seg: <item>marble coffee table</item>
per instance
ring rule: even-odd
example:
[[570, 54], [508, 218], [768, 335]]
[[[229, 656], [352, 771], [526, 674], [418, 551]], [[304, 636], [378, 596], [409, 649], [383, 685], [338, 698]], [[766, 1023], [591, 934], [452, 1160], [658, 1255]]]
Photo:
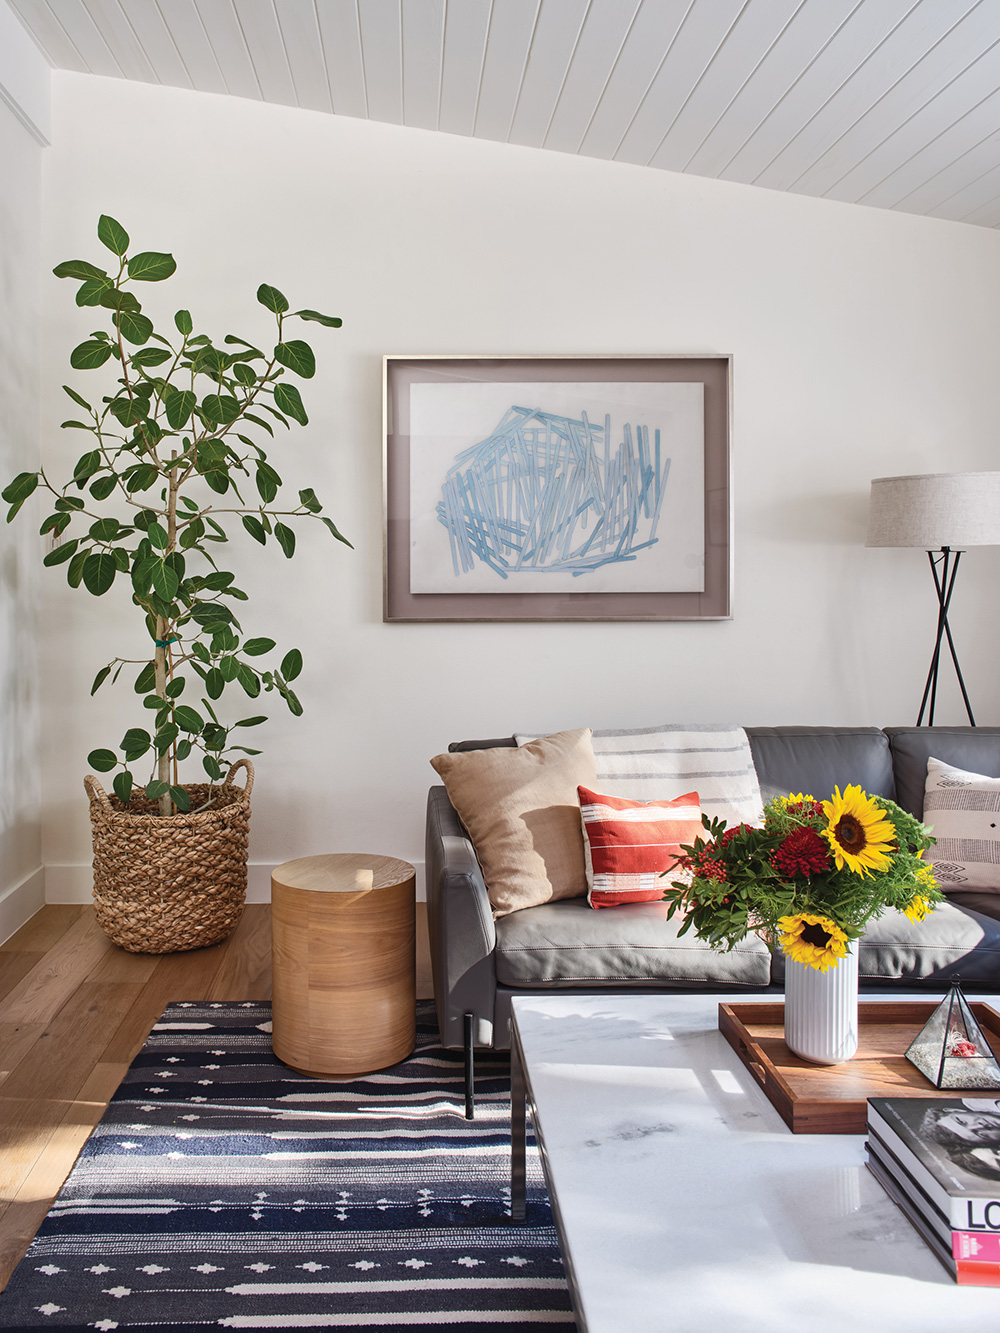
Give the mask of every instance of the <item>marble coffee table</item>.
[[527, 1095], [582, 1333], [943, 1333], [980, 1333], [1000, 1327], [1000, 1288], [958, 1287], [865, 1167], [862, 1136], [792, 1135], [716, 1028], [718, 1004], [752, 997], [683, 993], [664, 995], [523, 997], [513, 1000], [512, 1192], [523, 1197], [523, 1106]]

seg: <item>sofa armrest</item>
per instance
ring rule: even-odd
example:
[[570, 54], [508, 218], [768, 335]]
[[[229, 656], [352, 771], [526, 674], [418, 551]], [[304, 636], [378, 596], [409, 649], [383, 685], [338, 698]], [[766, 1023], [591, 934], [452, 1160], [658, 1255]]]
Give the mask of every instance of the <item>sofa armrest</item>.
[[429, 934], [436, 1007], [442, 1044], [450, 1048], [463, 1047], [463, 1014], [471, 1011], [475, 1017], [474, 1032], [476, 1045], [492, 1046], [496, 983], [494, 958], [496, 931], [483, 876], [472, 845], [443, 787], [432, 787], [428, 794], [425, 855]]

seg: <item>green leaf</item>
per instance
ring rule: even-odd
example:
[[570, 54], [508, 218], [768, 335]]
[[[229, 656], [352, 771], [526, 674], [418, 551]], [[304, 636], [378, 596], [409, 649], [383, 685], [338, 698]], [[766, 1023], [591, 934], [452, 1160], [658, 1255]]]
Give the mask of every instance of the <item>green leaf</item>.
[[123, 804], [128, 804], [131, 796], [133, 784], [133, 779], [131, 773], [127, 771], [124, 771], [115, 775], [113, 783], [113, 789]]
[[60, 535], [71, 521], [71, 515], [66, 513], [56, 513], [48, 516], [43, 522], [39, 530], [39, 535], [43, 535], [52, 530], [56, 535]]
[[141, 305], [132, 292], [109, 286], [102, 291], [99, 302], [102, 307], [114, 310], [126, 310], [138, 313], [141, 309]]
[[284, 413], [298, 421], [303, 426], [308, 425], [308, 419], [298, 390], [292, 385], [279, 382], [274, 386], [274, 403]]
[[337, 317], [331, 317], [312, 310], [302, 310], [293, 313], [304, 320], [317, 322], [327, 327], [338, 328], [342, 326], [342, 320]]
[[258, 493], [266, 504], [273, 501], [281, 484], [281, 478], [270, 465], [262, 461], [257, 464], [255, 477]]
[[286, 558], [291, 558], [294, 554], [296, 538], [293, 530], [280, 522], [276, 522], [274, 528], [274, 534], [276, 538], [281, 546]]
[[177, 809], [182, 812], [186, 812], [190, 810], [191, 803], [189, 794], [183, 787], [177, 786], [171, 786], [169, 789], [171, 798]]
[[243, 363], [238, 363], [233, 368], [233, 373], [236, 379], [241, 383], [245, 385], [253, 385], [257, 379], [257, 374], [251, 367]]
[[227, 731], [219, 724], [206, 726], [202, 735], [202, 743], [208, 750], [222, 750], [227, 744]]
[[269, 435], [273, 437], [274, 433], [273, 429], [267, 421], [260, 417], [247, 412], [244, 415], [244, 419], [253, 423], [266, 430]]
[[223, 678], [226, 682], [230, 682], [238, 678], [238, 660], [233, 656], [228, 654], [221, 657], [218, 664], [218, 668]]
[[43, 565], [50, 567], [58, 565], [71, 560], [76, 553], [79, 543], [76, 539], [63, 543], [47, 553], [43, 559]]
[[258, 289], [257, 294], [258, 301], [267, 308], [277, 314], [281, 314], [287, 311], [289, 307], [287, 300], [279, 290], [266, 284], [262, 284]]
[[118, 760], [115, 753], [107, 749], [97, 749], [89, 753], [87, 760], [88, 764], [98, 772], [110, 772], [117, 766]]
[[154, 521], [147, 526], [147, 535], [152, 546], [160, 550], [165, 550], [169, 541], [168, 533], [158, 522]]
[[75, 588], [81, 584], [84, 565], [88, 556], [88, 551], [78, 551], [70, 562], [67, 571], [67, 581], [69, 586]]
[[136, 679], [134, 689], [137, 694], [146, 694], [155, 687], [155, 664], [151, 661], [144, 665]]
[[102, 457], [100, 451], [93, 450], [80, 457], [74, 469], [73, 479], [78, 485], [82, 485], [93, 475], [102, 468]]
[[157, 800], [164, 795], [170, 790], [169, 784], [161, 780], [154, 780], [146, 784], [145, 789], [145, 796], [151, 800]]
[[255, 672], [244, 664], [239, 662], [238, 667], [238, 674], [237, 678], [247, 694], [251, 697], [257, 697], [260, 692], [260, 682]]
[[78, 393], [69, 386], [63, 385], [62, 388], [72, 400], [85, 409], [89, 411], [93, 410], [90, 404]]
[[97, 234], [100, 241], [114, 253], [120, 257], [126, 253], [129, 243], [129, 236], [122, 226], [114, 219], [107, 215], [102, 214], [99, 220]]
[[300, 504], [311, 513], [318, 514], [322, 507], [316, 496], [314, 491], [310, 488], [299, 490]]
[[190, 313], [186, 310], [180, 310], [176, 312], [174, 319], [175, 326], [182, 335], [186, 338], [192, 333], [193, 327], [192, 319]]
[[243, 515], [242, 520], [243, 524], [248, 533], [257, 541], [262, 545], [266, 545], [266, 534], [262, 524], [258, 519], [251, 515]]
[[113, 518], [103, 518], [94, 522], [89, 529], [89, 535], [95, 542], [106, 542], [114, 540], [117, 535], [119, 527], [118, 519]]
[[74, 496], [68, 497], [59, 497], [54, 503], [54, 508], [59, 511], [63, 512], [68, 511], [77, 511], [85, 508], [85, 503], [81, 498]]
[[151, 581], [156, 594], [166, 602], [172, 602], [177, 593], [179, 585], [179, 579], [174, 570], [161, 560], [156, 560], [151, 569]]
[[243, 652], [247, 655], [253, 657], [263, 655], [270, 651], [276, 646], [274, 640], [260, 637], [247, 640], [243, 646]]
[[235, 723], [235, 727], [250, 727], [260, 725], [268, 720], [266, 716], [261, 715], [243, 719]]
[[179, 733], [179, 729], [177, 725], [173, 723], [167, 723], [162, 726], [158, 727], [154, 739], [154, 743], [159, 753], [162, 754], [173, 745]]
[[25, 501], [37, 488], [39, 477], [37, 472], [18, 474], [4, 489], [0, 494], [4, 500], [8, 501], [11, 505], [7, 518], [8, 523], [13, 519]]
[[100, 305], [102, 297], [107, 290], [113, 286], [111, 279], [105, 276], [88, 278], [77, 291], [75, 299], [77, 306], [82, 307]]
[[71, 278], [83, 280], [91, 278], [108, 277], [106, 273], [87, 261], [79, 260], [70, 260], [59, 264], [52, 271], [54, 275], [60, 278]]
[[123, 547], [119, 546], [114, 548], [113, 553], [118, 572], [123, 573], [128, 573], [129, 569], [129, 554]]
[[353, 550], [353, 544], [341, 534], [331, 519], [325, 516], [321, 516], [320, 520], [329, 530], [335, 538]]
[[224, 677], [218, 668], [212, 668], [207, 674], [205, 679], [206, 691], [211, 699], [218, 699], [223, 692], [226, 682]]
[[188, 390], [182, 390], [172, 394], [165, 400], [165, 410], [168, 422], [176, 430], [182, 429], [188, 421], [197, 401], [197, 397], [194, 391]]
[[286, 654], [281, 663], [280, 672], [287, 682], [296, 678], [301, 673], [303, 662], [301, 651], [293, 649]]
[[180, 705], [174, 709], [173, 717], [176, 724], [182, 729], [189, 732], [200, 733], [204, 725], [204, 721], [196, 710], [186, 705]]
[[124, 395], [113, 400], [109, 405], [109, 410], [122, 425], [132, 425], [146, 417], [149, 412], [149, 399], [141, 396], [131, 396]]
[[103, 476], [94, 481], [90, 487], [90, 493], [97, 501], [102, 501], [108, 498], [116, 488], [117, 484], [117, 478], [113, 475]]
[[83, 370], [96, 369], [105, 363], [113, 353], [113, 346], [108, 342], [89, 340], [78, 345], [72, 352], [70, 356], [70, 363], [73, 368]]
[[207, 774], [215, 781], [221, 780], [223, 773], [220, 765], [218, 761], [214, 756], [206, 755], [203, 759], [203, 766]]
[[114, 317], [115, 323], [123, 337], [132, 344], [141, 345], [148, 341], [153, 332], [153, 325], [150, 319], [143, 314], [127, 310], [121, 310]]
[[155, 482], [160, 475], [158, 469], [151, 464], [143, 463], [129, 469], [125, 478], [126, 490], [130, 493], [139, 492], [149, 489]]
[[176, 263], [172, 255], [155, 252], [142, 252], [128, 259], [127, 267], [130, 280], [159, 281], [169, 278], [176, 271]]
[[286, 342], [279, 342], [274, 349], [274, 357], [279, 362], [304, 378], [310, 378], [314, 376], [316, 367], [314, 354], [311, 348], [306, 342], [299, 340], [293, 340]]
[[226, 472], [218, 470], [205, 471], [203, 475], [206, 484], [215, 492], [222, 495], [226, 494], [230, 486], [230, 478]]
[[132, 355], [131, 361], [134, 366], [155, 367], [171, 359], [172, 353], [167, 349], [150, 347], [141, 349]]
[[232, 612], [226, 607], [218, 603], [211, 602], [197, 605], [191, 611], [191, 618], [203, 626], [226, 625], [234, 620]]
[[168, 698], [178, 698], [185, 688], [186, 682], [185, 677], [175, 677], [168, 682], [165, 688], [165, 693]]
[[126, 762], [133, 762], [138, 759], [149, 750], [152, 743], [149, 733], [141, 729], [130, 729], [125, 735], [121, 743], [121, 748], [125, 754]]
[[236, 398], [230, 395], [211, 394], [204, 397], [201, 403], [201, 409], [209, 421], [213, 424], [228, 424], [237, 419], [240, 414], [239, 404]]
[[95, 677], [90, 693], [93, 696], [110, 674], [112, 669], [111, 666], [106, 666], [99, 671]]
[[295, 716], [301, 716], [304, 711], [296, 695], [292, 691], [288, 690], [283, 693], [286, 703], [291, 713]]
[[176, 756], [179, 762], [182, 762], [189, 757], [193, 749], [191, 742], [187, 740], [180, 740], [176, 747]]
[[100, 596], [109, 590], [113, 583], [117, 572], [117, 565], [113, 555], [108, 552], [95, 552], [88, 555], [83, 566], [83, 581], [88, 590], [95, 596]]

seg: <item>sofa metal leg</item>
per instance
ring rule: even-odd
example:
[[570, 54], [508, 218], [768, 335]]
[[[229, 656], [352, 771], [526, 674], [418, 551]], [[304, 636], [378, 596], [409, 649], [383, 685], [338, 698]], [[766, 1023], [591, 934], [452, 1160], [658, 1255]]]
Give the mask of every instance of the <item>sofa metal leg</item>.
[[474, 1014], [467, 1011], [464, 1015], [464, 1064], [465, 1086], [465, 1118], [473, 1121], [475, 1106], [474, 1067]]

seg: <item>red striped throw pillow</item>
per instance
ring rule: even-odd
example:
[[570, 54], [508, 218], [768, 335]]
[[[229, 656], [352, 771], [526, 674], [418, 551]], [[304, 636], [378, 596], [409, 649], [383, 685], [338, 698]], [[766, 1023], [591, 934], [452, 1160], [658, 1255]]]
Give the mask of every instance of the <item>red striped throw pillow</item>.
[[670, 801], [644, 802], [602, 795], [580, 786], [578, 790], [581, 807], [589, 903], [594, 909], [661, 899], [667, 882], [660, 878], [662, 872], [674, 867], [682, 845], [691, 845], [703, 832], [698, 792], [690, 792]]

